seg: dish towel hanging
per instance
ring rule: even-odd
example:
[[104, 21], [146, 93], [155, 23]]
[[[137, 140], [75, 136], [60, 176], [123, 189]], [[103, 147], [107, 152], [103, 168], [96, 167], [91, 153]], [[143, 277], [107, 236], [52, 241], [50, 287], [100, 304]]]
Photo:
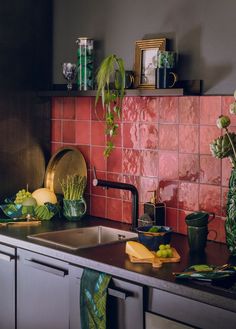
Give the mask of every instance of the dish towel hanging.
[[81, 288], [80, 299], [81, 327], [83, 329], [106, 329], [106, 309], [107, 293], [108, 287], [111, 277], [110, 275], [92, 270], [88, 269], [85, 269], [82, 276], [80, 290]]

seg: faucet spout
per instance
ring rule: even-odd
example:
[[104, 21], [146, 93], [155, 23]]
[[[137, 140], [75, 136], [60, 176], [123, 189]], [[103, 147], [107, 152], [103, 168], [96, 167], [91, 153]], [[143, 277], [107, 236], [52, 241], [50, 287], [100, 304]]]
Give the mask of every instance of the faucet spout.
[[138, 191], [136, 187], [134, 185], [120, 182], [116, 182], [112, 181], [97, 179], [95, 170], [94, 168], [94, 173], [93, 186], [99, 186], [107, 188], [111, 188], [118, 189], [127, 190], [131, 192], [132, 196], [132, 224], [131, 228], [133, 232], [137, 227], [137, 222], [139, 214], [138, 213], [138, 201], [139, 203]]

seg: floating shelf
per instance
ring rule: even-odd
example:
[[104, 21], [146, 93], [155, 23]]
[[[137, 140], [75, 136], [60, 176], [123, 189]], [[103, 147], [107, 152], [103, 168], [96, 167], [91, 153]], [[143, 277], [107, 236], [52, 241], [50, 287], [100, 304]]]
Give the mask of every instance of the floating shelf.
[[[161, 96], [172, 96], [195, 95], [200, 95], [202, 90], [202, 80], [185, 80], [178, 83], [180, 88], [155, 89], [125, 89], [125, 95], [129, 97], [130, 96], [146, 96], [146, 97], [150, 96], [154, 97]], [[76, 85], [74, 85], [72, 90], [68, 91], [65, 84], [61, 84], [59, 85], [53, 85], [52, 90], [44, 91], [40, 91], [36, 94], [40, 97], [95, 97], [97, 90], [80, 91], [76, 89]]]

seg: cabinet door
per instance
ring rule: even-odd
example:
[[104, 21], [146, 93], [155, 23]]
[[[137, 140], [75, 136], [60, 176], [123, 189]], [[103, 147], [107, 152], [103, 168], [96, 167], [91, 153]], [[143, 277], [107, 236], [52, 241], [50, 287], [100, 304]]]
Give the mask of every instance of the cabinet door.
[[18, 250], [17, 301], [17, 329], [50, 329], [54, 328], [59, 329], [65, 329], [69, 328], [69, 290], [68, 267], [67, 263], [53, 259], [49, 257], [40, 255], [35, 253], [22, 250]]
[[0, 245], [0, 329], [15, 329], [15, 266], [16, 268], [15, 261], [15, 249], [4, 245]]
[[143, 287], [120, 279], [112, 278], [111, 282], [108, 289], [108, 310], [107, 308], [108, 328], [110, 329], [144, 329], [144, 318], [143, 295]]
[[[144, 329], [143, 292], [143, 287], [118, 279], [112, 278], [108, 288], [107, 311], [107, 328], [112, 329]], [[81, 328], [80, 323], [80, 285], [83, 269], [78, 267], [71, 266], [70, 269], [70, 329], [77, 329]]]

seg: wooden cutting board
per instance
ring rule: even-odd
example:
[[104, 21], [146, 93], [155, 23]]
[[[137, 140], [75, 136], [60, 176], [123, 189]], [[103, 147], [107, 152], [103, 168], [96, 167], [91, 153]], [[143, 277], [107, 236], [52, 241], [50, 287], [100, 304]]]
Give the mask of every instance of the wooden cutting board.
[[33, 225], [31, 224], [36, 225], [41, 224], [41, 221], [33, 220], [35, 221], [22, 221], [17, 222], [11, 221], [13, 222], [0, 223], [0, 226], [15, 225], [21, 226], [28, 225]]
[[163, 258], [157, 257], [155, 252], [151, 252], [156, 256], [152, 259], [139, 259], [133, 256], [129, 255], [129, 258], [132, 263], [149, 263], [153, 265], [151, 266], [155, 268], [159, 268], [161, 267], [163, 263], [167, 263], [178, 262], [180, 261], [180, 256], [174, 247], [173, 249], [172, 247], [173, 257], [169, 258]]

